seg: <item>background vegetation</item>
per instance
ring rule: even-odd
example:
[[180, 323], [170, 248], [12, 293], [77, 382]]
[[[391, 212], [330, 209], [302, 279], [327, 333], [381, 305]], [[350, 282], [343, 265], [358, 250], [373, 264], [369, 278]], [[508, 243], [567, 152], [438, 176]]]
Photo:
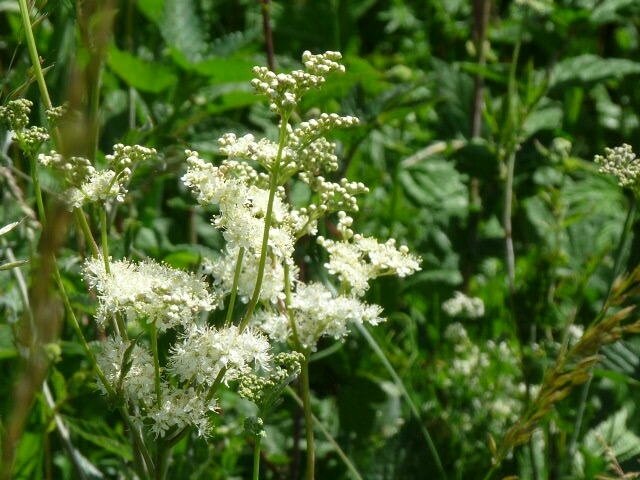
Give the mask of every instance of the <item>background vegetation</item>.
[[[177, 179], [184, 172], [183, 149], [196, 148], [205, 158], [216, 158], [218, 136], [228, 131], [275, 134], [267, 110], [250, 90], [251, 66], [267, 64], [263, 9], [268, 13], [277, 69], [297, 66], [302, 51], [340, 50], [344, 55], [348, 73], [332, 79], [308, 104], [362, 118], [361, 126], [339, 134], [345, 175], [372, 188], [356, 221], [368, 234], [396, 237], [423, 257], [422, 271], [408, 280], [379, 280], [368, 294], [390, 314], [386, 324], [372, 331], [362, 330], [343, 344], [327, 343], [310, 364], [316, 415], [366, 479], [485, 478], [509, 428], [534, 407], [536, 391], [572, 339], [601, 315], [614, 278], [640, 262], [640, 236], [635, 221], [634, 199], [595, 167], [591, 159], [607, 146], [636, 142], [640, 129], [640, 5], [634, 0], [421, 1], [383, 0], [278, 1], [170, 0], [79, 2], [38, 0], [32, 13], [37, 44], [54, 106], [67, 102], [86, 108], [78, 143], [91, 143], [93, 130], [99, 131], [98, 151], [107, 153], [113, 143], [140, 143], [162, 153], [163, 167], [137, 171], [127, 203], [114, 221], [113, 255], [150, 256], [181, 268], [194, 269], [221, 241]], [[635, 400], [640, 379], [640, 344], [630, 336], [599, 349], [600, 361], [549, 407], [534, 434], [507, 452], [492, 474], [537, 479], [616, 477], [639, 468], [640, 420]], [[37, 393], [18, 444], [14, 478], [79, 478], [67, 446], [81, 453], [85, 478], [118, 478], [131, 455], [117, 414], [95, 391], [95, 382], [71, 326], [63, 324], [59, 339], [49, 345], [52, 362], [46, 380], [52, 399]], [[206, 446], [187, 438], [180, 443], [170, 478], [248, 478], [252, 455], [242, 434], [243, 402], [229, 398], [237, 407], [226, 414], [217, 434]], [[30, 213], [35, 206], [27, 161], [11, 155], [7, 132], [2, 132], [0, 225], [27, 217], [20, 227], [1, 238], [2, 261], [33, 256], [40, 229]], [[0, 417], [5, 428], [29, 374], [20, 355], [23, 312], [18, 275], [0, 271]], [[34, 121], [44, 117], [26, 46], [17, 1], [0, 1], [0, 104], [23, 96], [35, 102]], [[290, 397], [270, 422], [263, 445], [264, 478], [300, 478], [304, 451], [300, 409]], [[91, 302], [78, 275], [82, 246], [71, 227], [60, 260], [74, 309], [83, 312], [89, 338], [100, 338], [90, 323]], [[318, 479], [351, 478], [331, 443], [318, 435]], [[472, 319], [448, 315], [441, 306], [459, 290], [485, 301], [484, 316]], [[60, 437], [59, 419], [68, 428], [68, 439]], [[53, 181], [43, 178], [45, 192]]]

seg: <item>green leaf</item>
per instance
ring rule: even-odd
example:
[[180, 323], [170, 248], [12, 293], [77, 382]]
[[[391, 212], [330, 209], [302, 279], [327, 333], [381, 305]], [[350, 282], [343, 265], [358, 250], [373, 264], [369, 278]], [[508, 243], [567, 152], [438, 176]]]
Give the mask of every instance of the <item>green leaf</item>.
[[107, 63], [113, 72], [129, 85], [139, 90], [152, 93], [158, 93], [171, 87], [177, 83], [177, 77], [173, 71], [167, 66], [156, 63], [147, 62], [127, 52], [119, 50], [113, 45], [109, 50]]
[[64, 417], [71, 431], [80, 437], [107, 451], [112, 453], [126, 461], [132, 460], [132, 453], [127, 443], [124, 438], [105, 423], [97, 419], [86, 421]]
[[137, 0], [135, 3], [139, 11], [145, 15], [148, 19], [158, 25], [163, 17], [164, 7], [164, 0]]
[[526, 139], [542, 130], [555, 130], [560, 128], [562, 124], [563, 112], [561, 108], [557, 106], [548, 106], [534, 111], [528, 116], [522, 128]]
[[627, 75], [636, 74], [640, 73], [640, 63], [625, 59], [617, 58], [603, 58], [599, 56], [591, 54], [585, 54], [568, 58], [558, 63], [553, 70], [551, 82], [553, 86], [566, 82], [595, 82], [604, 80], [610, 78], [621, 78]]
[[27, 261], [29, 260], [17, 260], [17, 261], [5, 263], [0, 265], [0, 271], [12, 269], [23, 265], [29, 262]]
[[1, 228], [0, 229], [0, 236], [2, 236], [8, 233], [18, 226], [23, 221], [21, 220], [19, 221], [13, 222], [6, 225]]
[[176, 64], [185, 70], [191, 72], [214, 79], [217, 83], [238, 82], [243, 82], [245, 85], [253, 76], [252, 71], [255, 61], [249, 58], [237, 56], [233, 57], [213, 57], [203, 60], [193, 61], [182, 52], [174, 49], [171, 53]]
[[197, 61], [202, 59], [207, 49], [207, 43], [205, 37], [204, 29], [195, 9], [196, 3], [182, 0], [165, 0], [164, 5], [164, 11], [160, 26], [161, 32], [167, 44], [180, 52], [190, 61]]

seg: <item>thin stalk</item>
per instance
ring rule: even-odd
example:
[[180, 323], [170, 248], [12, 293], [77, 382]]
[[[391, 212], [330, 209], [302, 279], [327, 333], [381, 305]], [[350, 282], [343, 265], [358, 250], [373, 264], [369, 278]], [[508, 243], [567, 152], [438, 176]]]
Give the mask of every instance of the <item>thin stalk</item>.
[[291, 302], [291, 290], [290, 273], [290, 269], [288, 264], [285, 260], [284, 265], [284, 275], [285, 297], [285, 305], [287, 314], [291, 328], [295, 345], [298, 350], [302, 350], [303, 347], [300, 341], [294, 317], [290, 308]]
[[300, 376], [301, 378], [302, 398], [305, 421], [306, 445], [307, 452], [306, 461], [306, 469], [305, 480], [314, 480], [315, 476], [315, 446], [313, 428], [313, 416], [311, 406], [309, 374], [309, 356], [306, 354], [302, 367]]
[[[485, 46], [487, 35], [487, 28], [489, 19], [491, 2], [490, 0], [474, 0], [473, 5], [474, 16], [473, 33], [474, 40], [478, 57], [478, 65], [482, 70], [486, 65], [486, 59], [487, 49]], [[484, 93], [484, 81], [483, 72], [479, 70], [474, 79], [474, 95], [472, 109], [471, 136], [473, 138], [480, 136], [482, 129], [482, 108]]]
[[259, 480], [260, 457], [261, 443], [261, 436], [256, 434], [253, 452], [253, 471], [252, 480]]
[[437, 468], [441, 478], [446, 479], [447, 477], [437, 450], [429, 432], [423, 423], [419, 411], [404, 384], [404, 383], [391, 364], [382, 349], [367, 329], [363, 325], [355, 324], [360, 332], [365, 338], [378, 357], [398, 388], [408, 404], [411, 411], [419, 425], [426, 442]]
[[[108, 225], [106, 211], [106, 207], [104, 208], [99, 208], [99, 212], [101, 239], [102, 255], [106, 274], [110, 273], [109, 253], [108, 240]], [[117, 335], [118, 335], [125, 341], [129, 340], [126, 327], [121, 315], [114, 313], [112, 318], [113, 322], [113, 327]], [[84, 213], [80, 216], [84, 217]]]
[[100, 208], [99, 211], [100, 222], [101, 228], [101, 240], [102, 254], [105, 267], [105, 271], [108, 275], [110, 272], [109, 258], [108, 237], [108, 228], [106, 212], [105, 208]]
[[507, 161], [507, 175], [504, 196], [504, 209], [503, 218], [505, 241], [505, 252], [507, 267], [508, 281], [511, 297], [513, 297], [515, 290], [515, 256], [513, 243], [512, 226], [513, 180], [514, 182], [515, 159], [515, 152], [511, 152]]
[[88, 244], [94, 257], [99, 257], [99, 250], [92, 233], [86, 218], [82, 209], [76, 208], [74, 211], [74, 215], [76, 219], [76, 223], [79, 225], [84, 237]]
[[245, 247], [241, 246], [239, 250], [235, 268], [229, 303], [224, 325], [228, 327], [232, 324], [233, 312], [237, 295], [237, 293], [239, 278], [241, 272], [244, 253], [245, 253]]
[[39, 176], [37, 170], [37, 163], [34, 155], [30, 155], [29, 158], [31, 176], [34, 188], [39, 219], [43, 226], [44, 226], [46, 222], [46, 218], [44, 205], [43, 201], [42, 192], [39, 180]]
[[159, 442], [158, 447], [156, 454], [156, 459], [155, 480], [165, 480], [168, 467], [168, 463], [169, 455], [170, 451], [163, 442]]
[[207, 401], [211, 400], [221, 383], [225, 373], [226, 373], [226, 367], [223, 367], [218, 374], [208, 392], [206, 397]]
[[156, 404], [159, 408], [162, 402], [161, 382], [160, 375], [160, 369], [158, 349], [158, 336], [157, 327], [154, 321], [151, 326], [150, 337], [150, 344], [153, 356], [154, 366], [154, 378], [156, 398]]
[[[313, 413], [311, 417], [315, 425], [318, 428], [325, 438], [332, 446], [355, 480], [363, 480], [363, 478], [356, 467], [343, 450], [332, 435], [317, 417]], [[299, 407], [303, 407], [303, 401], [289, 385], [284, 389], [293, 399], [297, 403]]]
[[95, 355], [91, 349], [84, 335], [70, 303], [69, 298], [64, 288], [59, 270], [56, 265], [54, 272], [55, 279], [60, 291], [68, 315], [71, 321], [71, 325], [77, 335], [93, 369], [102, 383], [108, 395], [114, 398], [117, 396], [115, 391], [105, 376], [98, 364]]
[[264, 221], [265, 222], [262, 241], [261, 250], [256, 281], [252, 297], [239, 327], [240, 331], [244, 330], [248, 324], [259, 300], [266, 262], [268, 243], [272, 218], [274, 200], [276, 191], [278, 186], [280, 162], [287, 136], [288, 115], [283, 115], [281, 119], [281, 123], [279, 131], [279, 141], [277, 154], [270, 172], [270, 179], [268, 203]]

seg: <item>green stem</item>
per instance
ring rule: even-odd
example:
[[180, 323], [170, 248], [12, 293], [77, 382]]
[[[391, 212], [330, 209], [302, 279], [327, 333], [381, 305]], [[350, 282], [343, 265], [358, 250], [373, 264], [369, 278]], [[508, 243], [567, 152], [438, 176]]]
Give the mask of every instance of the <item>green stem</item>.
[[245, 315], [240, 324], [240, 331], [244, 330], [248, 324], [259, 300], [266, 262], [268, 242], [272, 218], [273, 206], [279, 178], [279, 169], [283, 151], [287, 138], [288, 115], [283, 115], [279, 131], [279, 141], [277, 154], [270, 172], [270, 177], [269, 194], [266, 214], [264, 220], [265, 223], [264, 228], [260, 256], [256, 281], [252, 297], [246, 310]]
[[312, 411], [311, 406], [310, 386], [309, 375], [309, 357], [307, 354], [302, 365], [301, 375], [302, 398], [305, 421], [306, 445], [307, 452], [306, 463], [306, 471], [305, 480], [314, 480], [315, 476], [315, 453]]
[[[110, 270], [109, 249], [108, 244], [108, 225], [106, 211], [106, 207], [99, 209], [99, 213], [100, 223], [102, 255], [106, 273], [109, 274]], [[114, 330], [124, 341], [128, 341], [128, 336], [126, 326], [121, 315], [114, 313], [112, 318]], [[83, 213], [80, 217], [84, 217]]]
[[261, 443], [261, 436], [256, 434], [253, 452], [253, 471], [252, 480], [259, 480], [260, 457]]
[[163, 400], [162, 399], [160, 369], [158, 349], [158, 336], [157, 327], [155, 322], [151, 323], [150, 340], [150, 344], [153, 356], [154, 366], [154, 376], [156, 399], [156, 404], [159, 408]]
[[483, 480], [491, 480], [491, 479], [497, 471], [499, 467], [500, 463], [499, 462], [495, 464], [492, 467], [485, 476]]
[[228, 368], [224, 367], [223, 367], [218, 374], [212, 385], [209, 390], [206, 397], [207, 401], [210, 401], [213, 397], [215, 393], [222, 382], [222, 380]]
[[243, 258], [245, 251], [245, 247], [241, 246], [239, 250], [236, 264], [234, 274], [230, 298], [225, 320], [225, 327], [229, 327], [231, 325], [233, 316], [233, 312], [237, 295], [238, 284], [242, 266]]
[[106, 273], [109, 274], [110, 272], [109, 258], [108, 235], [108, 228], [106, 212], [105, 208], [100, 208], [99, 213], [101, 228], [101, 240], [102, 254]]
[[[40, 58], [37, 49], [30, 19], [28, 6], [26, 0], [18, 0], [22, 24], [24, 29], [27, 46], [33, 70], [45, 108], [52, 109], [52, 104], [44, 77], [40, 62]], [[61, 142], [59, 131], [54, 127], [52, 132], [56, 145], [60, 146]]]
[[156, 454], [156, 459], [155, 480], [165, 480], [168, 466], [168, 461], [170, 450], [161, 440], [158, 444], [158, 448]]
[[99, 256], [99, 250], [92, 233], [89, 225], [82, 209], [78, 208], [73, 210], [76, 221], [80, 228], [87, 243], [88, 243], [92, 253], [92, 256], [97, 257]]
[[[332, 435], [319, 419], [312, 414], [311, 418], [313, 419], [314, 425], [318, 428], [325, 438], [332, 446], [351, 474], [354, 480], [363, 480], [363, 479], [356, 467], [351, 461]], [[303, 401], [290, 386], [286, 386], [285, 389], [288, 394], [292, 397], [299, 407], [303, 407]]]
[[302, 345], [298, 334], [297, 327], [293, 313], [290, 308], [291, 304], [291, 288], [289, 264], [286, 260], [284, 263], [284, 276], [285, 296], [285, 300], [286, 312], [288, 317], [292, 332], [294, 343], [297, 350], [304, 350]]

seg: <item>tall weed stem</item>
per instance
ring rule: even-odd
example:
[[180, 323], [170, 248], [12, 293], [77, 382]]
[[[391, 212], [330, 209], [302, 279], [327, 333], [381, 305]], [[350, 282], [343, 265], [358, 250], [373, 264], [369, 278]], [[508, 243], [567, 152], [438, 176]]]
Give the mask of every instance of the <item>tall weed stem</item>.
[[309, 372], [309, 355], [305, 354], [305, 359], [302, 365], [301, 378], [302, 397], [305, 422], [306, 444], [307, 455], [306, 460], [306, 469], [305, 480], [314, 480], [315, 476], [315, 446], [313, 428], [314, 423], [311, 405], [310, 385]]

